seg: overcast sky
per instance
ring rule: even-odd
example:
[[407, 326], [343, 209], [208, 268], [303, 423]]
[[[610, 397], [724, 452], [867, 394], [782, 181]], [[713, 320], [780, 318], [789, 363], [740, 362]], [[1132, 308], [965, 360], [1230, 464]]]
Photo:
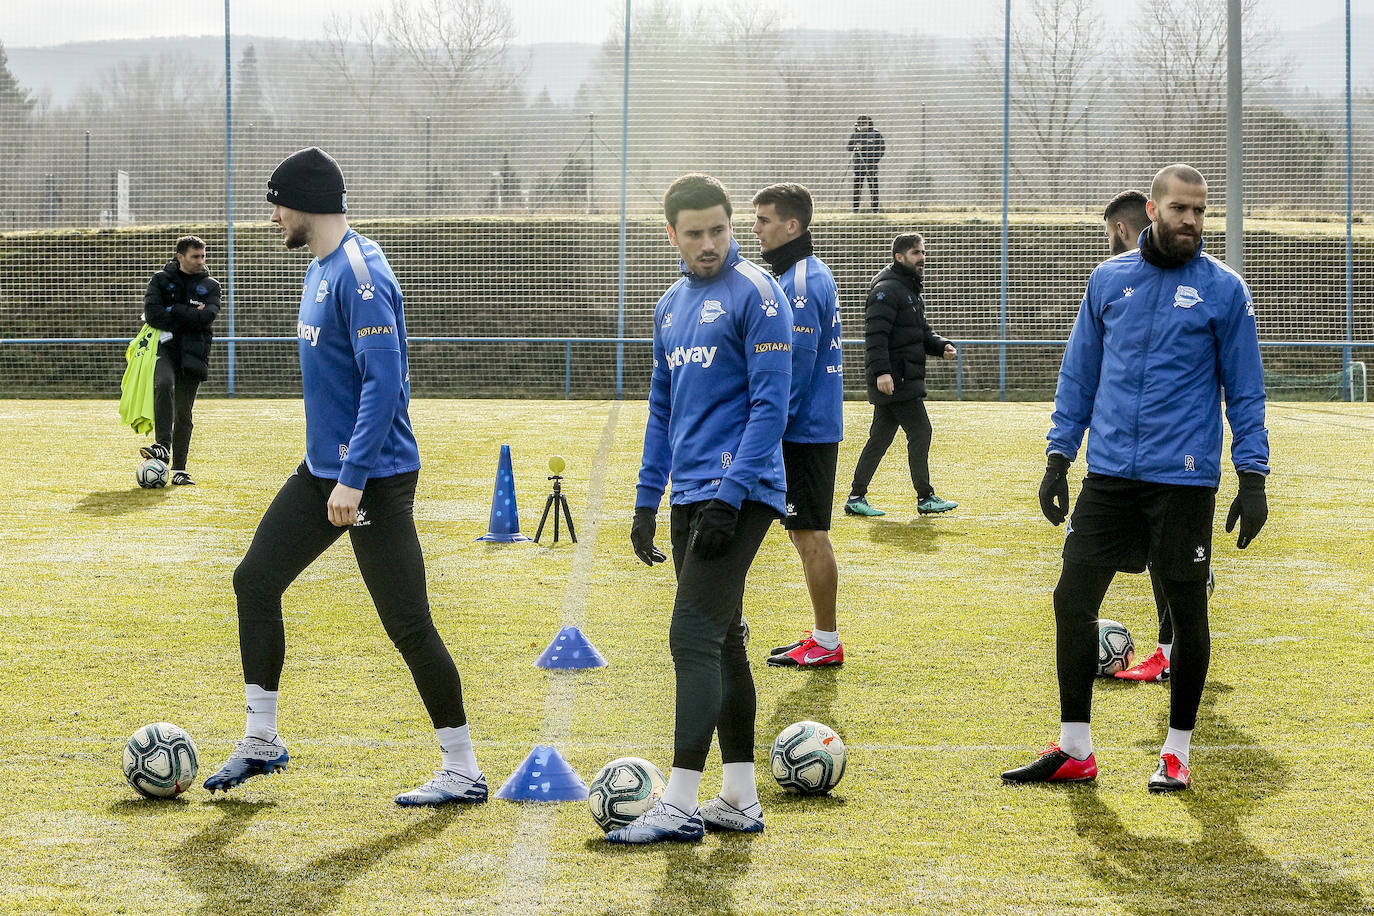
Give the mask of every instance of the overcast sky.
[[[171, 0], [0, 0], [0, 42], [9, 47], [41, 46], [80, 41], [224, 33], [224, 4], [218, 0], [200, 0], [188, 3]], [[1003, 0], [967, 0], [954, 4], [932, 0], [783, 0], [784, 26], [820, 28], [869, 28], [887, 26], [899, 32], [919, 31], [946, 34], [984, 33], [998, 29]], [[560, 41], [598, 42], [605, 38], [624, 0], [508, 0], [521, 43]], [[312, 38], [331, 12], [365, 11], [390, 5], [385, 0], [231, 0], [232, 31], [236, 34], [301, 39]], [[1282, 30], [1344, 18], [1345, 0], [1260, 0], [1261, 6]], [[1103, 0], [1102, 9], [1111, 26], [1125, 26], [1140, 3], [1131, 0]], [[1351, 0], [1354, 15], [1374, 15], [1374, 0]], [[708, 0], [680, 0], [686, 6], [704, 6]], [[739, 5], [756, 0], [728, 0]]]

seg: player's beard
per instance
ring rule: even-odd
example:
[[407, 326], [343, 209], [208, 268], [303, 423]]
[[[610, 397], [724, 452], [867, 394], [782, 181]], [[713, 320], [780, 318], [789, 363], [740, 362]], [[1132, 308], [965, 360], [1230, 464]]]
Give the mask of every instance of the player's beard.
[[1156, 223], [1156, 243], [1163, 253], [1178, 260], [1186, 262], [1195, 256], [1200, 240], [1190, 236], [1184, 236], [1172, 230], [1162, 220]]
[[307, 235], [305, 231], [302, 227], [295, 227], [290, 229], [283, 229], [283, 241], [285, 246], [289, 251], [303, 247], [307, 244]]
[[1111, 239], [1109, 245], [1110, 253], [1114, 256], [1126, 252], [1130, 247], [1125, 239], [1119, 234], [1114, 234]]

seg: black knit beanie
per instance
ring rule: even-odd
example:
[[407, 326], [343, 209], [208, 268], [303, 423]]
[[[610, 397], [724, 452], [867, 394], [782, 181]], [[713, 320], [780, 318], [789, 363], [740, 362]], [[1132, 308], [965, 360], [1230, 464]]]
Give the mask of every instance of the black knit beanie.
[[295, 152], [279, 164], [269, 180], [266, 198], [271, 203], [307, 213], [347, 213], [346, 190], [343, 174], [337, 162], [317, 146]]

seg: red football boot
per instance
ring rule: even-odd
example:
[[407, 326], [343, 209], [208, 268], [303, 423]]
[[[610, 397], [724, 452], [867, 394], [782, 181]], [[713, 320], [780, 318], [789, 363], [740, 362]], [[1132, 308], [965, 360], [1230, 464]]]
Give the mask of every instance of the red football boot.
[[1024, 766], [1003, 772], [1000, 777], [1007, 783], [1021, 784], [1060, 781], [1080, 781], [1096, 779], [1098, 770], [1094, 754], [1090, 754], [1086, 759], [1079, 760], [1063, 752], [1058, 745], [1051, 745], [1032, 762]]
[[1114, 673], [1114, 677], [1126, 680], [1163, 682], [1169, 680], [1169, 662], [1165, 657], [1162, 650], [1157, 647], [1153, 654], [1141, 662], [1126, 670]]
[[1178, 758], [1172, 753], [1165, 753], [1161, 756], [1158, 768], [1148, 781], [1149, 792], [1156, 793], [1177, 791], [1187, 789], [1191, 783], [1191, 774], [1189, 768], [1180, 762]]

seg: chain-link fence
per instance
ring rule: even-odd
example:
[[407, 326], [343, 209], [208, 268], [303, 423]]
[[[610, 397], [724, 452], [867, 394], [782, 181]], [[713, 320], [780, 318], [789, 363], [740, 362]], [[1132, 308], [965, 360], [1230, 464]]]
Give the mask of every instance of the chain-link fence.
[[[208, 391], [262, 394], [297, 391], [293, 326], [305, 258], [283, 251], [262, 192], [273, 165], [295, 149], [318, 144], [344, 166], [351, 221], [386, 250], [404, 288], [416, 395], [638, 396], [645, 389], [652, 304], [676, 275], [675, 253], [665, 242], [658, 197], [678, 173], [704, 170], [721, 178], [734, 194], [737, 236], [746, 255], [757, 258], [749, 197], [776, 180], [806, 183], [817, 199], [816, 244], [839, 280], [846, 337], [859, 336], [867, 281], [887, 260], [891, 236], [914, 228], [926, 235], [928, 313], [940, 334], [967, 342], [958, 366], [933, 371], [936, 396], [1048, 395], [1088, 271], [1106, 254], [1101, 209], [1122, 188], [1145, 188], [1159, 165], [1187, 160], [1209, 178], [1208, 251], [1226, 253], [1221, 211], [1227, 198], [1226, 5], [1216, 0], [1024, 0], [1005, 18], [945, 6], [912, 24], [909, 4], [870, 2], [843, 29], [808, 18], [807, 5], [628, 2], [630, 29], [618, 4], [584, 12], [600, 21], [601, 43], [523, 43], [509, 2], [566, 17], [569, 7], [544, 0], [383, 0], [346, 5], [309, 40], [239, 36], [61, 45], [63, 23], [53, 21], [52, 47], [8, 47], [0, 91], [0, 394], [113, 396], [123, 369], [123, 344], [139, 326], [143, 287], [187, 231], [209, 242], [209, 267], [228, 289]], [[1361, 216], [1374, 208], [1374, 61], [1368, 53], [1374, 16], [1295, 28], [1270, 16], [1264, 0], [1244, 0], [1244, 253], [1276, 396], [1361, 396], [1360, 364], [1374, 354], [1374, 235]], [[849, 386], [861, 388], [862, 347], [847, 352]], [[880, 159], [871, 133], [850, 151], [861, 116], [883, 137]]]

